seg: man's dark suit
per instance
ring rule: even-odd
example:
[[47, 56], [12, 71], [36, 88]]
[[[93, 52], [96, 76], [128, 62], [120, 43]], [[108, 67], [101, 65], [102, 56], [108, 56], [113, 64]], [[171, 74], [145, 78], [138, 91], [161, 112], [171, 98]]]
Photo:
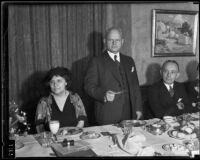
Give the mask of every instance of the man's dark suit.
[[[164, 116], [174, 116], [182, 114], [188, 111], [188, 108], [192, 106], [191, 105], [187, 96], [184, 85], [180, 83], [176, 82], [174, 82], [174, 88], [173, 86], [174, 91], [174, 95], [175, 96], [171, 97], [169, 92], [167, 88], [164, 84], [162, 80], [160, 82], [156, 83], [149, 88], [149, 95], [148, 95], [150, 106], [154, 114], [154, 117], [158, 118], [162, 118]], [[182, 98], [181, 102], [184, 104], [184, 108], [183, 110], [179, 110], [176, 104], [179, 98]]]
[[[189, 98], [191, 102], [191, 103], [195, 103], [200, 102], [200, 99], [199, 94], [195, 89], [195, 88], [198, 84], [199, 83], [199, 79], [197, 79], [197, 80], [189, 82], [188, 83], [187, 87], [186, 88], [186, 89], [188, 93]], [[189, 107], [189, 113], [197, 112], [200, 111], [198, 107], [197, 106], [193, 107], [193, 105], [190, 109]]]
[[[116, 123], [120, 121], [122, 116], [124, 100], [123, 96], [119, 94], [115, 95], [115, 99], [111, 102], [104, 102], [105, 93], [109, 90], [116, 92], [123, 90], [121, 87], [122, 85], [120, 81], [120, 76], [118, 73], [116, 64], [110, 57], [107, 52], [105, 52], [99, 56], [94, 58], [90, 64], [85, 78], [85, 89], [88, 94], [95, 99], [95, 112], [96, 122], [101, 125], [106, 124]], [[120, 64], [123, 66], [127, 82], [128, 92], [130, 100], [130, 104], [131, 108], [131, 118], [136, 119], [136, 111], [142, 111], [142, 106], [140, 89], [134, 61], [132, 58], [125, 55], [120, 54]]]

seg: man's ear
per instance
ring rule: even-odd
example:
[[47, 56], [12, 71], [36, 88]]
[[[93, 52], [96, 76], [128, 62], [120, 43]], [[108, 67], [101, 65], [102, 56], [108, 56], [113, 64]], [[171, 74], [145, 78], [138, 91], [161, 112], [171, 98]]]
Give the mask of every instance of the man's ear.
[[180, 72], [178, 72], [176, 76], [176, 80], [180, 75]]
[[124, 39], [122, 39], [122, 46], [124, 42]]
[[160, 72], [161, 78], [162, 76], [162, 70], [161, 68]]
[[105, 45], [106, 43], [106, 39], [104, 37], [103, 42]]

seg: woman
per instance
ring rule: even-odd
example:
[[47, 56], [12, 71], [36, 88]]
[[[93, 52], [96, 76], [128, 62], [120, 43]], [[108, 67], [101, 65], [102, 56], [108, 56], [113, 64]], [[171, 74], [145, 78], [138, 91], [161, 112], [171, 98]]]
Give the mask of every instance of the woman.
[[71, 126], [82, 127], [80, 128], [84, 127], [85, 122], [87, 119], [87, 117], [84, 106], [78, 94], [74, 94], [70, 91], [67, 89], [70, 87], [71, 81], [71, 75], [70, 71], [66, 68], [62, 67], [57, 67], [52, 69], [48, 72], [46, 77], [45, 80], [50, 88], [50, 94], [48, 97], [44, 97], [39, 101], [36, 112], [36, 129], [38, 133], [42, 132], [45, 130], [49, 130], [48, 123], [51, 120], [58, 120], [60, 123], [60, 127]]

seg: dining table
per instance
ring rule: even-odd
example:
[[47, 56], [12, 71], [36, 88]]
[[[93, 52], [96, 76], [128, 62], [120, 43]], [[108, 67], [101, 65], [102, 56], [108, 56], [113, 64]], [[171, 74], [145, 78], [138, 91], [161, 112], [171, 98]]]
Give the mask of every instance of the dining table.
[[[68, 140], [81, 141], [86, 142], [88, 148], [89, 148], [99, 157], [120, 157], [118, 156], [127, 157], [131, 157], [136, 156], [129, 153], [120, 148], [120, 147], [113, 145], [113, 140], [112, 136], [105, 135], [102, 133], [108, 133], [111, 135], [123, 135], [123, 131], [121, 126], [114, 124], [108, 124], [110, 125], [93, 126], [82, 128], [82, 132], [93, 132], [97, 133], [101, 136], [95, 139], [86, 139], [84, 140], [80, 138], [81, 133], [74, 135], [66, 137]], [[147, 131], [144, 127], [145, 126], [140, 126], [132, 127], [132, 131], [138, 135], [142, 135], [145, 137], [145, 141], [143, 141], [142, 145], [146, 147], [151, 146], [158, 154], [159, 152], [159, 156], [184, 156], [188, 157], [191, 155], [185, 154], [179, 154], [169, 151], [167, 151], [163, 149], [163, 145], [168, 144], [183, 144], [184, 139], [180, 139], [169, 136], [169, 131], [174, 127], [169, 125], [169, 127], [166, 131], [159, 135], [155, 135]], [[40, 135], [44, 133], [39, 133], [37, 134], [31, 134], [20, 136], [17, 137], [17, 141], [25, 145], [23, 147], [15, 150], [15, 156], [16, 158], [21, 157], [55, 157], [57, 156], [51, 146], [47, 147], [48, 146], [42, 146], [39, 142], [37, 138]], [[155, 119], [143, 120], [147, 123], [145, 124], [151, 123], [156, 120], [159, 120], [154, 118]], [[199, 128], [199, 120], [195, 121], [195, 125]], [[195, 151], [195, 154], [199, 155], [199, 151]], [[62, 138], [61, 135], [60, 138]]]

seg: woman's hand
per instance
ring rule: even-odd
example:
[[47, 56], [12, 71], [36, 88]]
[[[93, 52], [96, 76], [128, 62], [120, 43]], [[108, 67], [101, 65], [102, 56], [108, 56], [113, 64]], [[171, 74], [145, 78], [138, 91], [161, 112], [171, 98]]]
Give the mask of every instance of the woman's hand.
[[81, 128], [85, 127], [84, 126], [84, 121], [82, 120], [80, 120], [77, 125], [76, 127]]

